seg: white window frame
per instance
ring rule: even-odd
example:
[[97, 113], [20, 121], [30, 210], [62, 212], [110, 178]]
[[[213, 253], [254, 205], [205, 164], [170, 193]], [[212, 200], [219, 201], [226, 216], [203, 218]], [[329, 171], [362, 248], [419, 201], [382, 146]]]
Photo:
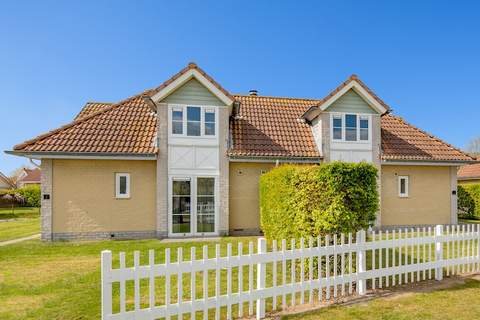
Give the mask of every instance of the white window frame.
[[[408, 198], [409, 196], [409, 176], [398, 176], [398, 196], [401, 198]], [[401, 191], [401, 181], [404, 180], [405, 182], [405, 191], [403, 194]]]
[[[219, 218], [220, 214], [219, 201], [219, 177], [216, 175], [202, 174], [198, 175], [184, 174], [176, 174], [169, 176], [168, 189], [168, 236], [174, 238], [190, 236], [214, 236], [219, 234]], [[173, 205], [172, 201], [173, 195], [173, 180], [189, 180], [191, 183], [190, 195], [191, 199], [191, 224], [190, 233], [173, 233], [172, 214]], [[215, 212], [215, 224], [214, 231], [201, 233], [197, 232], [197, 178], [214, 178], [214, 190]]]
[[[330, 133], [332, 142], [353, 143], [364, 144], [371, 143], [372, 137], [372, 115], [370, 114], [354, 113], [349, 112], [345, 113], [331, 113], [330, 118]], [[353, 141], [346, 141], [346, 115], [356, 115], [357, 119], [357, 127], [356, 125], [357, 133], [357, 140]], [[342, 139], [333, 139], [333, 118], [342, 118]], [[368, 140], [360, 140], [360, 119], [364, 120], [368, 120]]]
[[[337, 141], [343, 141], [344, 137], [344, 117], [340, 114], [333, 114], [331, 118], [332, 119], [331, 122], [332, 131], [331, 132], [332, 136], [332, 140]], [[340, 119], [341, 121], [340, 131], [341, 129], [341, 135], [340, 139], [336, 138], [334, 138], [334, 126], [333, 126], [335, 118], [336, 119]]]
[[[170, 117], [169, 121], [170, 125], [169, 127], [170, 133], [172, 136], [184, 136], [186, 128], [185, 109], [181, 107], [177, 107], [175, 106], [170, 109]], [[173, 116], [173, 112], [175, 111], [181, 111], [182, 113], [182, 134], [174, 133], [173, 132], [173, 121], [174, 123]], [[177, 122], [179, 121], [177, 120], [176, 120]]]
[[[116, 173], [115, 176], [115, 195], [117, 199], [126, 199], [130, 198], [131, 194], [130, 190], [131, 182], [130, 173]], [[125, 176], [126, 180], [126, 193], [124, 194], [120, 193], [120, 178]]]
[[[202, 111], [202, 116], [201, 127], [202, 131], [201, 134], [206, 137], [216, 137], [217, 133], [217, 113], [215, 109], [216, 108], [204, 107]], [[206, 117], [205, 114], [208, 113], [213, 113], [214, 115], [214, 134], [212, 135], [207, 135], [205, 132]]]
[[[192, 104], [185, 105], [175, 104], [169, 105], [168, 119], [168, 123], [169, 136], [172, 137], [184, 138], [193, 139], [217, 139], [218, 135], [218, 119], [219, 115], [218, 108], [211, 106], [196, 105]], [[187, 125], [188, 121], [187, 114], [187, 107], [196, 107], [200, 108], [200, 136], [191, 136], [187, 135]], [[215, 135], [205, 135], [205, 112], [213, 112], [215, 115]], [[173, 131], [172, 120], [173, 122], [173, 111], [179, 111], [182, 110], [183, 134], [174, 134]]]

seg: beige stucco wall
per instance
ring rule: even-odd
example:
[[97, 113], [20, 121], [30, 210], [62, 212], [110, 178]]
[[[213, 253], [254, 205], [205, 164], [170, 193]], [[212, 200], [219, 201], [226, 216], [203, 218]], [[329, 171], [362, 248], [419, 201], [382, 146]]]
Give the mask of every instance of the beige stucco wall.
[[[152, 231], [156, 230], [155, 207], [155, 201], [156, 161], [93, 160], [53, 160], [53, 233], [103, 232], [118, 231]], [[115, 199], [115, 174], [118, 172], [130, 173], [131, 179], [131, 185], [130, 190], [132, 196], [128, 199]]]
[[244, 163], [230, 162], [230, 184], [229, 209], [230, 207], [229, 228], [231, 233], [257, 233], [260, 229], [259, 202], [259, 189], [258, 185], [260, 176], [263, 170], [268, 170], [274, 167], [275, 163]]
[[[382, 165], [381, 190], [381, 226], [398, 225], [448, 224], [452, 223], [451, 205], [452, 201], [451, 196], [451, 173], [453, 172], [450, 167], [424, 166], [396, 166]], [[400, 198], [398, 195], [398, 176], [409, 176], [409, 198]]]

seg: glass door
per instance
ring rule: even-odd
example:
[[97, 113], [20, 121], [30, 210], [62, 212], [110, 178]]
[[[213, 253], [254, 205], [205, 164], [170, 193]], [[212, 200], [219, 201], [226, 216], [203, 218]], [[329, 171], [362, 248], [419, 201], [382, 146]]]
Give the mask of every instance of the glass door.
[[211, 177], [197, 177], [197, 188], [196, 229], [196, 234], [212, 233], [216, 232], [215, 231], [215, 178]]
[[191, 184], [191, 180], [188, 178], [184, 179], [173, 179], [172, 184], [172, 233], [180, 235], [181, 234], [189, 234], [192, 232], [191, 227], [192, 218], [192, 213]]

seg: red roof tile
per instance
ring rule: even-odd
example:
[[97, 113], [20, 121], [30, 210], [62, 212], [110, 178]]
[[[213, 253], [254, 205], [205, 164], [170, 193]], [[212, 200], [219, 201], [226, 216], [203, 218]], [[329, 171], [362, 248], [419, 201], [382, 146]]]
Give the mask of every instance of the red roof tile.
[[112, 103], [98, 102], [87, 102], [85, 105], [77, 115], [74, 119], [74, 120], [78, 120], [82, 118], [104, 109], [112, 105]]
[[457, 175], [458, 179], [465, 179], [480, 178], [480, 163], [476, 163], [478, 164], [473, 164], [460, 167], [459, 171], [458, 169]]

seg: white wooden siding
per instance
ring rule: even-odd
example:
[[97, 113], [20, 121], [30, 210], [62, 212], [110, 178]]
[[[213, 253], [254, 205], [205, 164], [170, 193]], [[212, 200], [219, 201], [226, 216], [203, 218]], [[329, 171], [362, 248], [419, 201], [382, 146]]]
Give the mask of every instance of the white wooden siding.
[[177, 104], [197, 105], [220, 106], [226, 106], [223, 102], [214, 95], [197, 80], [193, 78], [183, 85], [161, 101], [162, 103]]
[[331, 112], [350, 113], [357, 113], [374, 114], [378, 113], [363, 99], [352, 89], [351, 89], [335, 101], [332, 105], [327, 108], [327, 111]]

